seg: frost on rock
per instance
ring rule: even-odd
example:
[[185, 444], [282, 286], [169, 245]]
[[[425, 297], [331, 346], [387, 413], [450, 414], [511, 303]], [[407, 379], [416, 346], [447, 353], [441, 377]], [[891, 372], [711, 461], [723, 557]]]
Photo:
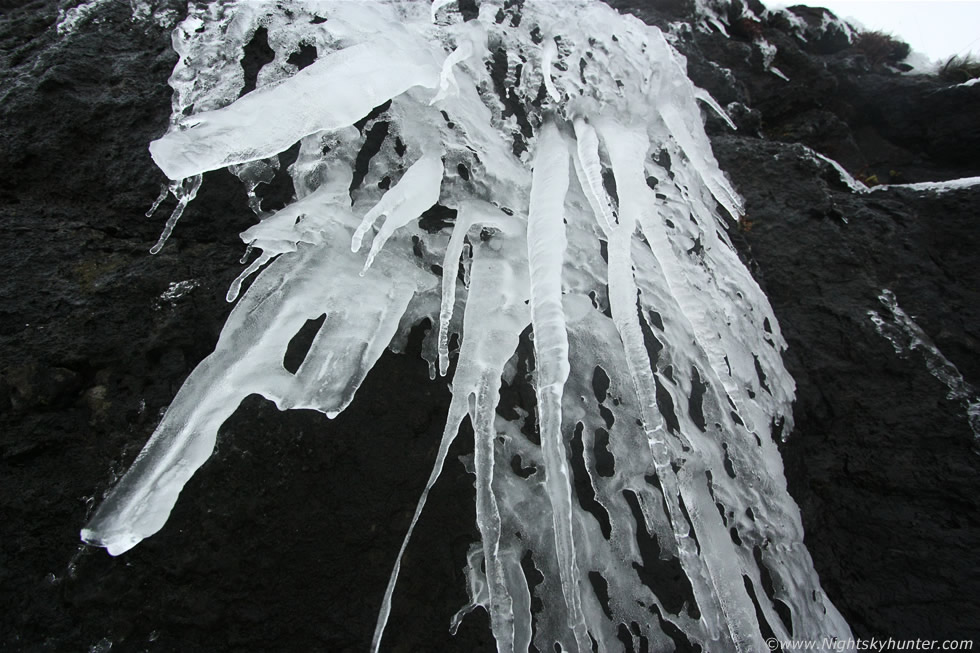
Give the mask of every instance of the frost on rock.
[[[59, 8], [57, 22], [54, 26], [59, 37], [69, 37], [85, 24], [91, 22], [98, 23], [102, 18], [98, 15], [120, 0], [86, 0], [69, 9]], [[157, 8], [159, 0], [129, 0], [132, 22], [144, 24], [151, 19], [159, 27], [168, 28], [173, 26], [176, 21], [176, 11], [165, 7]]]
[[877, 191], [897, 188], [901, 188], [916, 191], [923, 191], [941, 194], [952, 191], [969, 188], [980, 185], [980, 177], [969, 177], [943, 181], [933, 182], [922, 182], [906, 184], [890, 184], [875, 186], [870, 189], [870, 191]]
[[[790, 431], [794, 384], [780, 360], [784, 342], [766, 298], [740, 262], [726, 234], [726, 221], [739, 218], [742, 202], [718, 167], [703, 129], [700, 107], [720, 108], [686, 77], [686, 62], [655, 29], [591, 0], [483, 1], [476, 19], [465, 20], [454, 2], [297, 2], [192, 3], [173, 40], [180, 59], [173, 73], [173, 120], [169, 132], [151, 145], [151, 153], [185, 207], [209, 170], [227, 167], [242, 179], [260, 221], [241, 235], [250, 249], [261, 250], [227, 292], [231, 302], [252, 274], [212, 353], [188, 378], [139, 457], [83, 529], [82, 539], [119, 555], [162, 528], [184, 484], [213, 452], [217, 430], [247, 395], [258, 392], [283, 408], [313, 408], [333, 418], [346, 407], [386, 346], [398, 351], [413, 326], [428, 318], [434, 327], [423, 346], [433, 374], [446, 374], [455, 355], [452, 398], [439, 452], [381, 604], [373, 648], [380, 648], [405, 547], [464, 418], [474, 425], [475, 516], [482, 540], [471, 549], [466, 569], [470, 597], [451, 627], [477, 606], [488, 610], [499, 651], [671, 650], [690, 645], [713, 651], [765, 651], [764, 632], [786, 639], [849, 638], [849, 628], [822, 591], [805, 547], [798, 509], [788, 494], [775, 438]], [[275, 214], [262, 213], [253, 191], [278, 168], [278, 154], [299, 142], [298, 156], [290, 168], [296, 200]], [[243, 47], [261, 26], [277, 56], [258, 73], [256, 89], [241, 97]], [[323, 322], [300, 368], [291, 373], [282, 362], [288, 344], [308, 319]], [[502, 387], [533, 383], [536, 407], [500, 406]], [[433, 234], [421, 228], [418, 217], [435, 205], [455, 214], [454, 224]], [[288, 58], [302, 46], [316, 48], [319, 60], [299, 72]], [[533, 352], [533, 379], [515, 374], [518, 351]], [[382, 135], [376, 153], [364, 159], [369, 135]], [[453, 333], [461, 335], [458, 353], [449, 350]]]
[[[790, 25], [790, 30], [802, 40], [807, 40], [799, 31], [801, 25], [805, 28], [806, 22], [788, 10], [776, 10], [764, 9], [761, 16], [755, 13], [747, 4], [730, 0], [694, 0], [694, 12], [698, 19], [696, 28], [707, 33], [716, 31], [727, 37], [734, 24], [743, 21], [752, 24], [761, 25], [774, 13], [782, 12]], [[788, 82], [788, 77], [773, 65], [779, 48], [769, 42], [760, 34], [752, 36], [753, 45], [759, 50], [764, 70]], [[670, 26], [672, 34], [667, 39], [673, 44], [677, 32], [676, 23]]]
[[838, 175], [841, 181], [854, 193], [861, 194], [884, 191], [892, 189], [904, 189], [917, 192], [927, 192], [939, 194], [971, 188], [980, 185], [980, 177], [966, 177], [942, 181], [909, 183], [905, 184], [881, 184], [870, 187], [855, 178], [838, 162], [804, 145], [796, 145], [807, 159], [829, 165]]
[[888, 312], [884, 317], [875, 310], [868, 310], [868, 316], [879, 333], [891, 343], [897, 354], [905, 356], [906, 352], [917, 351], [921, 354], [930, 373], [947, 386], [948, 392], [946, 396], [948, 400], [960, 402], [964, 407], [968, 423], [972, 432], [975, 450], [980, 451], [980, 393], [966, 381], [955, 365], [945, 357], [932, 340], [922, 329], [898, 304], [895, 293], [885, 288], [878, 297], [879, 301]]

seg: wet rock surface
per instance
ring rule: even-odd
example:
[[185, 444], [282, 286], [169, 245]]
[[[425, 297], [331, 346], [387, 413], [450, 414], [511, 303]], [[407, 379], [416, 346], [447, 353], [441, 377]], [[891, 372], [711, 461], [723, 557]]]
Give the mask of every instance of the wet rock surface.
[[[5, 536], [0, 546], [0, 648], [16, 651], [165, 651], [284, 650], [361, 651], [367, 649], [390, 568], [435, 454], [449, 400], [445, 381], [430, 382], [415, 341], [406, 355], [385, 354], [349, 409], [334, 421], [310, 411], [280, 412], [259, 396], [247, 399], [220, 432], [216, 454], [192, 480], [165, 529], [119, 559], [80, 544], [77, 532], [96, 503], [135, 457], [188, 372], [211, 351], [230, 308], [223, 298], [244, 250], [236, 235], [252, 223], [244, 192], [228, 172], [212, 172], [161, 254], [149, 256], [172, 199], [150, 220], [142, 216], [164, 179], [151, 162], [145, 145], [167, 129], [172, 53], [167, 20], [134, 20], [129, 3], [108, 2], [69, 36], [56, 34], [58, 1], [7, 2], [0, 18], [0, 451], [0, 504]], [[797, 383], [796, 428], [782, 447], [791, 492], [801, 507], [811, 554], [826, 590], [860, 637], [979, 637], [980, 462], [962, 403], [951, 400], [918, 351], [899, 355], [868, 318], [886, 287], [972, 385], [980, 386], [980, 275], [977, 189], [938, 194], [892, 189], [857, 196], [829, 166], [812, 160], [801, 143], [838, 160], [855, 175], [898, 183], [980, 175], [980, 86], [952, 87], [942, 81], [875, 69], [839, 41], [806, 46], [772, 20], [760, 32], [780, 49], [774, 63], [790, 82], [764, 70], [752, 30], [726, 38], [693, 30], [678, 40], [693, 77], [736, 116], [738, 132], [708, 118], [716, 155], [746, 200], [747, 217], [731, 229], [742, 255], [768, 294], [790, 347], [785, 360]], [[469, 452], [464, 431], [430, 500], [405, 559], [386, 640], [393, 651], [493, 650], [487, 619], [480, 612], [468, 615], [455, 639], [448, 634], [449, 619], [467, 601], [462, 570], [468, 545], [476, 539], [472, 481], [456, 458]], [[613, 3], [662, 26], [687, 16], [688, 3]], [[181, 15], [182, 5], [154, 4]]]

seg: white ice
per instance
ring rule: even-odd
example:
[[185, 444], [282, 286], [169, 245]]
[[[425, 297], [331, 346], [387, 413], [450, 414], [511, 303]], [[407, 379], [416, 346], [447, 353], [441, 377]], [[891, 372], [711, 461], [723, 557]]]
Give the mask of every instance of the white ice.
[[[783, 638], [850, 637], [849, 628], [819, 587], [773, 437], [791, 431], [794, 384], [780, 360], [785, 346], [769, 302], [737, 256], [725, 228], [742, 214], [742, 200], [718, 166], [703, 128], [699, 103], [725, 115], [715, 101], [687, 78], [685, 61], [660, 31], [594, 0], [483, 0], [476, 20], [464, 21], [457, 2], [336, 2], [255, 0], [192, 6], [176, 32], [172, 129], [150, 149], [180, 202], [164, 233], [168, 234], [209, 170], [227, 167], [240, 176], [258, 222], [240, 235], [253, 256], [227, 293], [236, 304], [215, 348], [183, 385], [141, 455], [82, 530], [83, 539], [119, 555], [162, 528], [186, 481], [212, 453], [217, 430], [248, 394], [258, 393], [285, 409], [311, 408], [333, 418], [349, 404], [385, 347], [403, 351], [408, 332], [426, 318], [433, 326], [421, 345], [432, 370], [451, 377], [452, 398], [438, 451], [381, 602], [372, 650], [398, 635], [384, 632], [410, 537], [465, 418], [473, 426], [474, 517], [480, 536], [464, 563], [470, 599], [451, 626], [477, 607], [487, 610], [498, 651], [601, 650], [641, 649], [672, 650], [678, 636], [705, 650], [763, 651], [766, 629]], [[241, 97], [244, 47], [262, 26], [276, 57], [258, 72], [255, 90]], [[259, 183], [289, 173], [297, 197], [275, 214], [261, 210]], [[284, 354], [293, 335], [318, 317], [323, 323], [295, 373], [285, 368]], [[316, 48], [318, 60], [300, 72], [288, 59], [302, 43]], [[533, 386], [534, 405], [510, 404], [502, 388]], [[698, 0], [709, 24], [725, 29], [716, 1]], [[282, 171], [277, 156], [298, 141], [296, 161]], [[419, 219], [431, 208], [451, 223], [439, 229]], [[377, 127], [388, 131], [369, 158], [367, 136]], [[523, 565], [532, 560], [538, 584], [531, 583]]]

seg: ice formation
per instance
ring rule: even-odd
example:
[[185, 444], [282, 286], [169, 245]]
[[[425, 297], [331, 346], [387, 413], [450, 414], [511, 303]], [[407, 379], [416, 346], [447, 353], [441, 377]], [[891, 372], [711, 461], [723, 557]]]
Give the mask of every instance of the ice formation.
[[902, 188], [914, 191], [924, 191], [942, 194], [947, 192], [969, 188], [980, 185], [980, 177], [967, 177], [943, 181], [933, 182], [922, 182], [906, 184], [891, 184], [875, 186], [869, 190], [876, 191], [897, 188]]
[[[766, 651], [764, 638], [849, 637], [849, 628], [822, 591], [803, 541], [799, 512], [788, 493], [774, 438], [789, 432], [794, 383], [780, 362], [784, 341], [766, 298], [739, 260], [726, 234], [725, 220], [738, 218], [741, 201], [717, 165], [702, 127], [701, 106], [721, 110], [686, 78], [686, 63], [658, 30], [591, 0], [483, 0], [477, 12], [452, 1], [274, 2], [190, 3], [188, 16], [174, 31], [173, 126], [149, 148], [179, 201], [158, 248], [210, 170], [226, 167], [241, 178], [261, 220], [241, 236], [259, 254], [228, 292], [234, 301], [247, 278], [259, 272], [230, 314], [215, 350], [188, 378], [141, 454], [82, 531], [83, 540], [120, 554], [162, 528], [184, 484], [213, 451], [217, 430], [248, 394], [260, 393], [282, 408], [313, 408], [333, 418], [347, 406], [385, 347], [401, 348], [411, 327], [428, 318], [433, 326], [423, 345], [433, 374], [447, 374], [455, 354], [452, 400], [436, 462], [411, 524], [413, 529], [463, 420], [473, 423], [476, 518], [482, 540], [471, 549], [467, 567], [471, 599], [452, 623], [477, 606], [488, 610], [499, 651], [671, 651], [687, 642], [708, 651]], [[272, 215], [263, 211], [254, 188], [278, 170], [280, 153], [299, 141], [299, 154], [290, 168], [296, 201]], [[277, 56], [258, 73], [255, 90], [243, 95], [242, 49], [261, 27]], [[282, 364], [288, 343], [308, 319], [324, 318], [305, 360], [294, 373]], [[373, 648], [380, 648], [402, 557], [399, 553], [381, 608]], [[504, 405], [501, 390], [532, 383], [535, 406]], [[319, 58], [301, 72], [289, 59], [301, 47], [315, 48]], [[440, 230], [418, 219], [433, 207], [456, 218]]]
[[900, 184], [880, 184], [869, 187], [861, 181], [856, 179], [838, 162], [804, 145], [795, 145], [803, 152], [804, 156], [813, 161], [829, 165], [838, 175], [843, 183], [854, 193], [861, 194], [884, 191], [892, 189], [904, 189], [919, 192], [927, 192], [939, 194], [970, 188], [980, 185], [980, 177], [967, 177], [935, 182], [923, 182]]
[[967, 382], [954, 364], [946, 358], [927, 334], [898, 304], [896, 296], [891, 290], [883, 289], [878, 299], [887, 312], [884, 317], [875, 310], [868, 310], [868, 316], [878, 332], [891, 343], [897, 354], [905, 356], [906, 352], [917, 351], [921, 354], [930, 373], [948, 387], [947, 400], [959, 402], [963, 405], [969, 426], [972, 432], [974, 448], [980, 451], [980, 394], [972, 385]]
[[[83, 26], [91, 21], [97, 23], [101, 19], [100, 13], [119, 0], [86, 0], [71, 8], [59, 8], [58, 17], [55, 29], [59, 37], [67, 38], [71, 36]], [[128, 0], [131, 11], [131, 20], [135, 23], [144, 23], [151, 20], [160, 27], [167, 28], [172, 27], [177, 20], [176, 11], [168, 8], [157, 8], [152, 0]]]

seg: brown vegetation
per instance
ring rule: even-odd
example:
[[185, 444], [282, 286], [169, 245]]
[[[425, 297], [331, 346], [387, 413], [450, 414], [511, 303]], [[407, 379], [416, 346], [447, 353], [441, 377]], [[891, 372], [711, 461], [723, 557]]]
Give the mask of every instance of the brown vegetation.
[[895, 64], [900, 62], [910, 54], [910, 46], [906, 43], [885, 32], [879, 31], [860, 32], [853, 44], [853, 48], [866, 56], [871, 66], [879, 66], [887, 64]]
[[951, 56], [940, 68], [938, 73], [941, 78], [948, 81], [956, 83], [962, 83], [980, 77], [980, 60], [969, 54], [964, 56]]

